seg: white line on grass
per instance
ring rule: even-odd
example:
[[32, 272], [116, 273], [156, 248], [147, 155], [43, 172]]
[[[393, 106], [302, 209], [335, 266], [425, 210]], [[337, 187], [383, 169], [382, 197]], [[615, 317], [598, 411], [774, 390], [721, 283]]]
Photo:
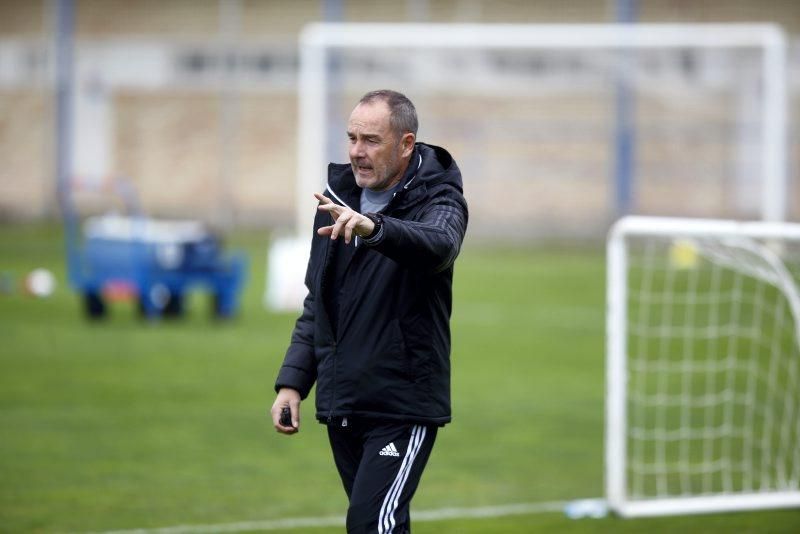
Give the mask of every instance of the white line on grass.
[[[294, 529], [316, 527], [340, 527], [345, 525], [345, 517], [337, 516], [325, 517], [304, 517], [219, 524], [197, 525], [182, 525], [160, 528], [107, 531], [97, 534], [196, 534], [227, 533], [253, 531], [264, 531], [282, 529]], [[563, 511], [568, 501], [550, 501], [552, 502], [525, 503], [483, 507], [461, 508], [447, 508], [413, 512], [411, 517], [414, 522], [428, 522], [455, 519], [478, 518], [487, 518]]]

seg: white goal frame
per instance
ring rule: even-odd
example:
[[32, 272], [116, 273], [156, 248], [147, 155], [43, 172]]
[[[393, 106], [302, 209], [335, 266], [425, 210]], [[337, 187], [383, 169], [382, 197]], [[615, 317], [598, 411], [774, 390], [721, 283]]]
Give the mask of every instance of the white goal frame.
[[787, 125], [786, 38], [779, 26], [768, 24], [515, 24], [311, 23], [303, 29], [299, 38], [300, 68], [298, 84], [299, 122], [297, 164], [296, 230], [302, 239], [310, 235], [314, 201], [313, 194], [325, 183], [327, 127], [327, 95], [330, 83], [326, 59], [330, 49], [367, 48], [378, 51], [388, 48], [429, 49], [462, 49], [466, 50], [507, 48], [524, 49], [597, 49], [753, 47], [762, 49], [762, 73], [764, 81], [761, 115], [761, 173], [764, 185], [761, 203], [762, 220], [781, 221], [786, 218], [787, 160]]
[[[607, 295], [606, 398], [605, 491], [610, 509], [624, 517], [631, 517], [735, 511], [776, 508], [800, 507], [800, 488], [789, 491], [780, 490], [664, 498], [630, 499], [627, 489], [628, 381], [627, 360], [628, 356], [627, 337], [628, 268], [626, 238], [633, 236], [678, 236], [689, 239], [711, 237], [757, 238], [766, 240], [789, 239], [800, 241], [800, 224], [773, 222], [742, 222], [702, 219], [691, 219], [631, 216], [623, 218], [615, 224], [610, 233], [607, 246]], [[789, 306], [793, 313], [796, 330], [800, 325], [800, 299], [796, 291], [787, 295]]]

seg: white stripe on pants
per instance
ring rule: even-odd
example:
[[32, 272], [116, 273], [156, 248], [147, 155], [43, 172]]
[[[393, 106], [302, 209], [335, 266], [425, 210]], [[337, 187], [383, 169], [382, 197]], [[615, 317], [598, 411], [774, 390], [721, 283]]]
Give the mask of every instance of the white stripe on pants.
[[415, 425], [412, 429], [411, 440], [410, 438], [407, 450], [399, 471], [383, 502], [380, 512], [378, 528], [379, 534], [391, 534], [395, 525], [395, 521], [394, 514], [397, 508], [400, 496], [407, 480], [413, 464], [422, 444], [426, 434], [426, 428], [423, 426]]

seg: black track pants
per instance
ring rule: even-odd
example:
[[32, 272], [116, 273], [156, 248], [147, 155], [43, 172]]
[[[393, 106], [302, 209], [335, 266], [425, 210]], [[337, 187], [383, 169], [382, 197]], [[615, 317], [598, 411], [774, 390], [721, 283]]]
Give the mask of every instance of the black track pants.
[[355, 420], [336, 421], [328, 426], [328, 433], [335, 462], [349, 500], [346, 525], [349, 534], [363, 533], [398, 534], [410, 532], [409, 506], [431, 452], [438, 428], [434, 426]]

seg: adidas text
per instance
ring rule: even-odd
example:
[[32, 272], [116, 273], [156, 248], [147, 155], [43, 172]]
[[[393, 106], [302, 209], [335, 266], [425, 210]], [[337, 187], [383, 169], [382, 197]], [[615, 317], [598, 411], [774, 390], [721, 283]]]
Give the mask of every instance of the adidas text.
[[383, 448], [379, 453], [379, 455], [384, 456], [391, 456], [398, 457], [400, 456], [393, 442]]

